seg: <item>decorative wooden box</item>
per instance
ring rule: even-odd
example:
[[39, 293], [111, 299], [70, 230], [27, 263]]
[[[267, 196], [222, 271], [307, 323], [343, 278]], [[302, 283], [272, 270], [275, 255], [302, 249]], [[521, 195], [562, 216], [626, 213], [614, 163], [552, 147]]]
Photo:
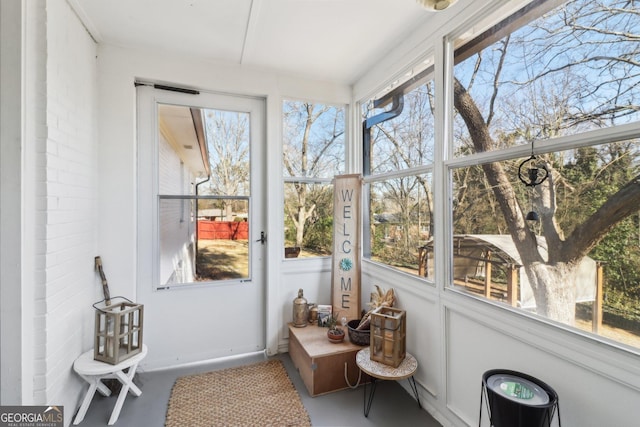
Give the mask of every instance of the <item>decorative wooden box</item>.
[[141, 352], [143, 335], [143, 305], [134, 303], [118, 296], [125, 302], [114, 303], [100, 307], [94, 304], [95, 316], [94, 359], [111, 364], [116, 365]]
[[370, 329], [371, 333], [370, 342], [370, 358], [375, 361], [395, 367], [399, 366], [405, 358], [406, 350], [406, 311], [390, 307], [380, 307], [371, 313], [371, 322]]
[[[355, 360], [357, 352], [363, 348], [350, 342], [346, 335], [344, 342], [336, 344], [329, 342], [327, 336], [327, 328], [312, 325], [302, 328], [297, 328], [289, 324], [289, 354], [303, 381], [311, 397], [344, 389], [348, 387], [345, 377], [345, 362], [347, 366], [347, 377], [350, 384], [355, 385], [358, 380], [359, 369]], [[360, 383], [368, 382], [371, 378], [362, 372]]]

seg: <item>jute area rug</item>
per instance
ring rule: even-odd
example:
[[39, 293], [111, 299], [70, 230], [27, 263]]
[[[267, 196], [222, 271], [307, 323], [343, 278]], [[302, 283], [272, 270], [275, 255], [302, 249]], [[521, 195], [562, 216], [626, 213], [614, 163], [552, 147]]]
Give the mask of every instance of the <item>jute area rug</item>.
[[172, 389], [166, 416], [165, 427], [202, 427], [225, 426], [311, 426], [310, 419], [293, 384], [290, 379], [281, 361], [275, 359], [255, 364], [178, 378]]

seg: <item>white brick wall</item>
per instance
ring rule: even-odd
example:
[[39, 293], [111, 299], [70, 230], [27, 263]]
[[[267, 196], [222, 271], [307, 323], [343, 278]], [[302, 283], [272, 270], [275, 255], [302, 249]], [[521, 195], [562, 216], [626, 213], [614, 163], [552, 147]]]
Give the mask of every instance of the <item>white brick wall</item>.
[[[101, 290], [93, 267], [97, 249], [97, 226], [99, 219], [97, 208], [98, 169], [97, 118], [96, 46], [65, 0], [48, 0], [46, 4], [46, 129], [46, 144], [37, 163], [45, 170], [44, 182], [38, 183], [36, 225], [36, 267], [38, 271], [34, 292], [35, 330], [34, 403], [64, 405], [68, 424], [77, 407], [84, 385], [72, 369], [73, 361], [83, 352], [92, 348], [93, 324], [93, 309], [90, 305], [101, 298]], [[110, 260], [104, 260], [107, 276]]]
[[0, 2], [0, 113], [0, 312], [0, 404], [5, 405], [21, 404], [23, 389], [21, 363], [23, 358], [21, 329], [17, 327], [23, 314], [21, 266], [22, 256], [20, 249], [22, 243], [21, 191], [23, 184], [21, 165], [22, 114], [23, 100], [21, 95], [23, 74], [22, 47], [22, 5], [18, 2]]

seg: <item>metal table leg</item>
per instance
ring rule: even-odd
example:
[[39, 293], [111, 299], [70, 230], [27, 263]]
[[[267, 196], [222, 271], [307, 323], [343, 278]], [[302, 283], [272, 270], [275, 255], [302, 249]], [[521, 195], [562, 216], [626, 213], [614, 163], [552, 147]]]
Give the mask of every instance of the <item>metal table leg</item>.
[[[367, 399], [367, 384], [365, 381], [364, 388], [364, 413], [365, 417], [368, 417], [372, 403], [377, 383], [377, 379], [375, 377], [371, 377], [371, 390]], [[422, 408], [417, 388], [414, 377], [412, 376], [407, 379], [410, 385], [418, 404], [419, 408], [423, 409]]]
[[375, 377], [371, 377], [371, 382], [372, 388], [369, 395], [368, 400], [367, 397], [367, 384], [365, 381], [364, 388], [364, 413], [365, 417], [368, 417], [368, 414], [370, 410], [374, 395], [377, 383], [376, 379]]
[[419, 408], [423, 409], [422, 408], [419, 397], [417, 387], [415, 381], [414, 376], [412, 376], [408, 378], [409, 383], [413, 391], [419, 406]]
[[[364, 413], [365, 417], [368, 417], [372, 403], [377, 383], [377, 379], [375, 377], [371, 377], [371, 390], [367, 399], [367, 384], [365, 381], [364, 388]], [[419, 408], [423, 409], [422, 408], [417, 388], [414, 377], [412, 376], [407, 379], [410, 385], [418, 404]]]

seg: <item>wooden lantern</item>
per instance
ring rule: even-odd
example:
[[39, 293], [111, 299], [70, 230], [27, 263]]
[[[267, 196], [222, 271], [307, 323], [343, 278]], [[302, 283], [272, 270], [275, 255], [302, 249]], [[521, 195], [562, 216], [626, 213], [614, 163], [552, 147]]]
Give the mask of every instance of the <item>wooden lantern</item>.
[[141, 352], [143, 335], [143, 306], [122, 298], [124, 302], [99, 307], [94, 303], [95, 316], [94, 359], [103, 362], [116, 365]]
[[399, 366], [405, 358], [406, 350], [406, 311], [390, 307], [379, 307], [371, 313], [370, 338], [370, 358], [375, 361], [395, 367]]

